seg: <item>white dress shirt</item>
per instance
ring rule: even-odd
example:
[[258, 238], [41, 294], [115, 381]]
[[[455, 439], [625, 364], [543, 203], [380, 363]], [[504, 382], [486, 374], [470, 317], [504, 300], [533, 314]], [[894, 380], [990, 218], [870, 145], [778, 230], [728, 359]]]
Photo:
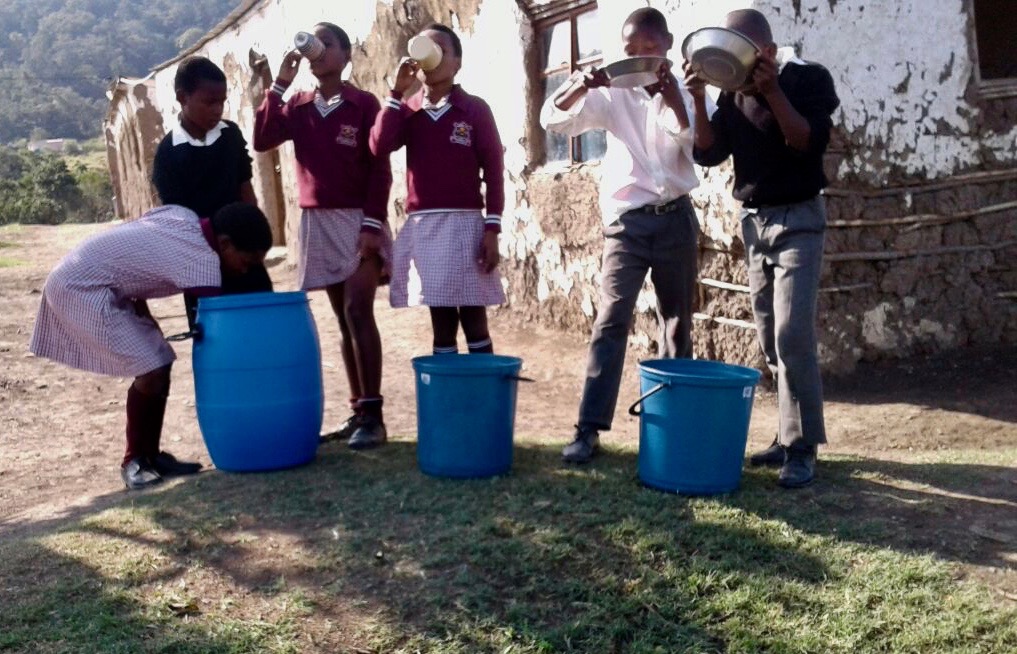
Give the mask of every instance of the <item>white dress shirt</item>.
[[[540, 120], [543, 127], [574, 137], [591, 130], [604, 129], [607, 133], [607, 148], [603, 161], [600, 188], [600, 202], [604, 224], [611, 225], [626, 211], [649, 205], [665, 204], [684, 195], [699, 185], [692, 157], [694, 128], [681, 129], [674, 111], [664, 101], [660, 92], [652, 96], [642, 87], [636, 89], [600, 87], [591, 89], [567, 111], [557, 108], [553, 101], [556, 94], [548, 98], [543, 107]], [[679, 88], [690, 122], [694, 120], [693, 99], [679, 79]], [[716, 109], [708, 98], [708, 108]]]

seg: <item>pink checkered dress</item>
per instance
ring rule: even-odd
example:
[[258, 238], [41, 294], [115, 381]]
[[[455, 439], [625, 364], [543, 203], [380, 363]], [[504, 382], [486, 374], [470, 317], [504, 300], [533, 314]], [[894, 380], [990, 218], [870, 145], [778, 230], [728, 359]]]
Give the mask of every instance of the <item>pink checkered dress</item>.
[[46, 280], [30, 346], [33, 353], [79, 369], [115, 376], [130, 377], [141, 375], [173, 362], [175, 354], [152, 319], [138, 316], [133, 300], [166, 297], [188, 288], [217, 287], [221, 285], [220, 260], [202, 233], [198, 216], [188, 209], [172, 205], [154, 209], [136, 220], [110, 229], [80, 244], [59, 263]]
[[[362, 209], [304, 208], [302, 212], [298, 235], [300, 245], [297, 272], [298, 286], [303, 290], [316, 290], [345, 281], [355, 272], [360, 263], [357, 253], [357, 244], [364, 216]], [[385, 262], [392, 262], [392, 241], [391, 232], [387, 223], [382, 223], [380, 255]]]
[[394, 245], [390, 303], [397, 308], [420, 305], [437, 307], [498, 305], [506, 301], [498, 270], [485, 274], [479, 261], [481, 251], [485, 220], [479, 209], [423, 211], [411, 214], [399, 232]]

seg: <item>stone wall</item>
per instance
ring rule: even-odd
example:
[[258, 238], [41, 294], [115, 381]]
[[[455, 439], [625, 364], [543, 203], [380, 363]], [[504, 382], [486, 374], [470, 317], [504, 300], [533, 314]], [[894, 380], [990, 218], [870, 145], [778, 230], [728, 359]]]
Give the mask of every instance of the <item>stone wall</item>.
[[[925, 0], [921, 3], [888, 3], [877, 0], [673, 0], [658, 2], [613, 0], [600, 3], [598, 24], [607, 60], [619, 55], [619, 27], [630, 10], [650, 3], [666, 13], [678, 44], [691, 29], [720, 22], [728, 10], [750, 3], [771, 17], [776, 40], [829, 67], [842, 101], [828, 159], [830, 226], [820, 302], [821, 357], [827, 371], [849, 370], [860, 359], [901, 356], [973, 343], [1017, 341], [1014, 259], [1017, 223], [1016, 99], [982, 95], [976, 81], [970, 1]], [[597, 193], [600, 165], [544, 165], [542, 132], [535, 124], [543, 91], [537, 82], [536, 38], [524, 10], [509, 0], [393, 0], [344, 4], [341, 13], [324, 1], [251, 0], [192, 50], [221, 63], [230, 78], [230, 116], [249, 135], [261, 89], [291, 43], [292, 34], [322, 19], [340, 23], [354, 42], [353, 63], [347, 74], [352, 82], [382, 97], [408, 37], [435, 19], [451, 25], [463, 36], [464, 56], [459, 82], [492, 105], [506, 151], [506, 206], [501, 243], [508, 309], [520, 317], [587, 334], [597, 307], [601, 238]], [[696, 355], [753, 365], [760, 363], [747, 293], [736, 205], [730, 197], [731, 169], [726, 165], [702, 173], [703, 184], [692, 194], [703, 224], [699, 301], [695, 327]], [[285, 145], [274, 154], [255, 157], [256, 191], [267, 210], [277, 212], [280, 229], [292, 247], [298, 216], [291, 147]], [[176, 59], [154, 71], [151, 92], [162, 125], [177, 120], [172, 88]], [[656, 334], [653, 295], [648, 285], [638, 299], [633, 345], [652, 353]], [[404, 156], [395, 153], [391, 221], [396, 229], [404, 218]], [[117, 149], [128, 147], [130, 129], [109, 134]], [[313, 79], [304, 67], [294, 86], [311, 88]], [[118, 189], [144, 176], [122, 173]], [[149, 131], [156, 121], [138, 116]]]

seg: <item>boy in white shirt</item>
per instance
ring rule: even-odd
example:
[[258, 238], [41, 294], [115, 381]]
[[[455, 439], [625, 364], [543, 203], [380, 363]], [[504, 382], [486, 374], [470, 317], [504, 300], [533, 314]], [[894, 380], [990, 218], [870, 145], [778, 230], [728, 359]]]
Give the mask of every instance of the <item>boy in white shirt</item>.
[[[608, 145], [602, 168], [601, 201], [605, 239], [603, 256], [601, 299], [593, 330], [585, 384], [574, 438], [561, 452], [565, 463], [585, 463], [592, 459], [599, 447], [599, 432], [611, 429], [635, 302], [649, 269], [656, 296], [658, 316], [661, 326], [661, 357], [690, 357], [692, 353], [691, 332], [692, 309], [697, 269], [699, 224], [687, 193], [699, 184], [693, 165], [692, 98], [664, 61], [658, 72], [658, 82], [645, 88], [611, 88], [604, 71], [576, 72], [544, 105], [540, 119], [543, 127], [572, 136], [594, 129], [606, 129]], [[663, 14], [654, 8], [641, 8], [630, 14], [621, 28], [626, 56], [665, 56], [674, 43]]]

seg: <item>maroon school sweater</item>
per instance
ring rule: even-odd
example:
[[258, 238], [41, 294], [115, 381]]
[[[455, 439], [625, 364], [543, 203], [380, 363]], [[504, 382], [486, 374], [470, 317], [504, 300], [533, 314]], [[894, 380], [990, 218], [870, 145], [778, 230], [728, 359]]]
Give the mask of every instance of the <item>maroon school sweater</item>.
[[[469, 94], [456, 84], [450, 93], [448, 107], [433, 113], [421, 108], [423, 101], [423, 90], [403, 103], [400, 94], [392, 92], [371, 130], [370, 147], [377, 156], [385, 157], [405, 145], [407, 165], [407, 212], [443, 209], [486, 209], [485, 230], [500, 231], [500, 220], [504, 205], [503, 149], [491, 109], [483, 99]], [[481, 182], [486, 186], [486, 202], [481, 193]]]
[[254, 149], [260, 152], [274, 148], [288, 140], [293, 140], [296, 161], [300, 207], [306, 208], [363, 209], [365, 216], [373, 220], [365, 220], [363, 228], [378, 231], [387, 217], [388, 197], [392, 180], [388, 156], [374, 156], [368, 144], [370, 132], [381, 105], [373, 95], [345, 83], [340, 92], [342, 103], [323, 118], [314, 104], [315, 91], [300, 92], [284, 103], [281, 95], [286, 89], [277, 82], [266, 94], [257, 111], [253, 139]]

